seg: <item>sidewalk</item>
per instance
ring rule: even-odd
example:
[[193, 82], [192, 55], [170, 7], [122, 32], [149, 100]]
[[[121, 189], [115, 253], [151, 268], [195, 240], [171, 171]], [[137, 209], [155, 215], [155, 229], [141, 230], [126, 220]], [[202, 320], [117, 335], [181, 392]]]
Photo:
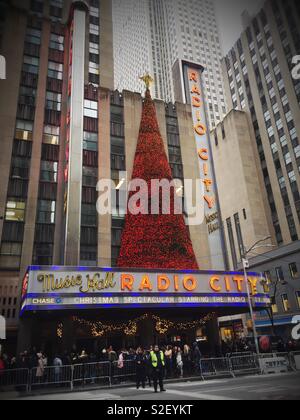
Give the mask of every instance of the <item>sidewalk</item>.
[[[107, 391], [111, 390], [131, 388], [135, 386], [135, 382], [126, 382], [128, 383], [113, 385], [110, 387], [106, 386], [102, 386], [95, 384], [89, 384], [79, 387], [75, 387], [72, 391], [69, 387], [61, 388], [57, 388], [33, 390], [30, 393], [14, 391], [6, 392], [0, 392], [0, 400], [9, 400], [19, 398], [23, 398], [33, 396], [37, 396], [57, 394], [74, 393], [80, 393], [84, 391], [106, 390]], [[198, 376], [194, 377], [178, 378], [165, 380], [165, 384], [176, 384], [192, 382], [205, 382]]]

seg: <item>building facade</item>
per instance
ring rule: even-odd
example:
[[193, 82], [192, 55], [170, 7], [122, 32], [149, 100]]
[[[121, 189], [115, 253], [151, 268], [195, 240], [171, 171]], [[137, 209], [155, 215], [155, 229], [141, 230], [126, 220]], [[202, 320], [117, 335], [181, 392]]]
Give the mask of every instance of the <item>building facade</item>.
[[[94, 207], [88, 215], [89, 203], [96, 195], [94, 185], [97, 181], [98, 149], [98, 91], [100, 71], [100, 52], [102, 56], [103, 74], [101, 81], [108, 89], [113, 87], [112, 62], [112, 43], [100, 47], [100, 39], [106, 37], [107, 30], [111, 30], [111, 6], [109, 0], [89, 2], [31, 1], [6, 1], [2, 4], [5, 15], [2, 24], [2, 35], [1, 54], [5, 57], [7, 65], [7, 79], [1, 82], [0, 116], [2, 153], [0, 164], [2, 180], [0, 192], [0, 229], [1, 245], [0, 256], [1, 278], [1, 314], [7, 319], [8, 329], [15, 332], [17, 327], [20, 290], [20, 278], [30, 264], [61, 264], [66, 261], [79, 263], [79, 259], [96, 260], [96, 253], [93, 240], [97, 235], [97, 224]], [[77, 242], [81, 236], [80, 247], [73, 245], [70, 236]], [[64, 211], [67, 207], [73, 211], [68, 214]], [[76, 216], [83, 213], [82, 221]]]
[[227, 251], [229, 256], [230, 269], [237, 269], [241, 264], [243, 256], [243, 249], [247, 250], [254, 244], [264, 238], [268, 238], [256, 252], [263, 253], [268, 251], [268, 246], [276, 243], [275, 234], [273, 229], [271, 215], [264, 190], [263, 178], [259, 164], [259, 159], [255, 144], [255, 135], [248, 114], [243, 111], [232, 110], [211, 134], [211, 140], [215, 166], [223, 228], [225, 234]]
[[[99, 179], [113, 179], [116, 185], [120, 184], [124, 171], [131, 177], [141, 117], [143, 99], [141, 95], [126, 91], [122, 93], [113, 90], [113, 57], [111, 39], [108, 34], [112, 30], [111, 5], [108, 0], [85, 2], [37, 2], [5, 2], [6, 18], [3, 22], [1, 54], [7, 59], [7, 80], [1, 81], [0, 118], [2, 138], [2, 149], [0, 164], [2, 180], [0, 192], [0, 278], [0, 312], [7, 320], [9, 341], [15, 342], [19, 321], [19, 312], [22, 283], [28, 266], [82, 266], [115, 267], [120, 250], [121, 236], [124, 225], [124, 210], [117, 205], [112, 215], [98, 216], [96, 206], [98, 196], [96, 186]], [[161, 101], [155, 101], [157, 117], [174, 178], [197, 180], [199, 175], [191, 106], [187, 104], [167, 104]], [[190, 227], [190, 234], [198, 263], [202, 270], [211, 268], [212, 264], [207, 224]], [[27, 335], [23, 328], [23, 339]]]
[[[221, 195], [224, 190], [221, 186], [223, 180], [222, 165], [217, 164], [223, 160], [221, 152], [233, 153], [235, 164], [244, 164], [237, 172], [242, 175], [232, 192], [220, 198], [220, 204], [224, 215], [223, 220], [232, 265], [241, 268], [241, 245], [247, 249], [263, 238], [270, 236], [271, 240], [263, 243], [269, 245], [269, 250], [262, 244], [248, 255], [250, 267], [264, 273], [268, 280], [273, 302], [272, 310], [263, 313], [258, 317], [257, 326], [260, 334], [275, 334], [287, 340], [291, 340], [292, 316], [299, 314], [299, 267], [300, 199], [299, 193], [300, 183], [300, 147], [299, 142], [300, 126], [299, 97], [300, 81], [294, 78], [292, 74], [294, 56], [299, 54], [300, 42], [299, 20], [300, 16], [298, 3], [294, 1], [275, 1], [267, 1], [256, 17], [244, 16], [245, 29], [237, 43], [223, 60], [223, 70], [228, 108], [233, 110], [212, 134], [216, 167], [220, 169], [219, 188]], [[229, 202], [235, 191], [239, 191], [240, 186], [244, 185], [243, 192], [249, 194], [245, 201]], [[230, 179], [230, 171], [224, 171], [225, 179]], [[255, 212], [246, 209], [254, 203]], [[237, 131], [240, 131], [236, 142], [234, 138]], [[235, 119], [236, 131], [232, 124]], [[229, 142], [228, 133], [231, 137]]]
[[297, 2], [291, 1], [284, 2], [275, 0], [266, 2], [264, 7], [254, 19], [250, 20], [247, 28], [223, 62], [224, 76], [226, 80], [226, 93], [229, 108], [244, 110], [250, 113], [255, 134], [257, 151], [259, 155], [261, 171], [262, 171], [277, 242], [279, 246], [288, 244], [299, 239], [300, 229], [300, 198], [299, 194], [300, 184], [299, 166], [300, 152], [299, 138], [300, 128], [299, 95], [300, 81], [292, 78], [293, 56], [299, 54], [299, 7]]
[[153, 71], [155, 82], [153, 93], [156, 98], [169, 102], [174, 102], [175, 96], [172, 75], [173, 66], [178, 59], [199, 63], [205, 67], [204, 77], [205, 81], [204, 86], [209, 112], [208, 116], [210, 126], [215, 127], [217, 123], [221, 121], [226, 112], [223, 81], [220, 61], [222, 57], [220, 41], [213, 1], [183, 0], [138, 0], [123, 1], [115, 0], [113, 9], [114, 23], [115, 63], [116, 87], [121, 90], [125, 88], [134, 91], [141, 92], [141, 86], [137, 79], [137, 71]]
[[143, 92], [144, 84], [139, 78], [148, 72], [153, 75], [153, 67], [150, 40], [150, 23], [148, 9], [148, 0], [142, 0], [138, 1], [134, 0], [112, 0], [113, 14], [113, 31], [115, 88], [120, 91], [125, 90], [142, 93]]
[[[270, 290], [270, 294], [272, 301], [272, 306], [268, 311], [264, 311], [257, 315], [256, 324], [260, 335], [274, 335], [282, 338], [285, 343], [288, 343], [292, 338], [291, 332], [294, 327], [293, 318], [300, 315], [300, 243], [297, 241], [290, 244], [254, 257], [250, 259], [251, 268], [263, 273], [268, 281]], [[294, 349], [291, 345], [290, 349]]]

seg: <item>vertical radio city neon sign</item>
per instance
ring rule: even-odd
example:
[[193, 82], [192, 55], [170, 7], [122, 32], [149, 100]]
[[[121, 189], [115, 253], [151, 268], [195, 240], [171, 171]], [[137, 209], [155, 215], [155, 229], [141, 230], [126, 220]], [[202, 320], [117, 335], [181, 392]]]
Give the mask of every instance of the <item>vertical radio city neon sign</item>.
[[[195, 111], [194, 113], [195, 117], [195, 122], [194, 129], [196, 134], [201, 137], [206, 136], [207, 132], [207, 128], [204, 120], [203, 119], [203, 113], [201, 112], [203, 109], [203, 103], [200, 86], [199, 73], [194, 70], [189, 70], [189, 79], [191, 86], [191, 94], [192, 106]], [[214, 183], [212, 179], [209, 163], [210, 162], [209, 151], [207, 147], [202, 147], [205, 145], [201, 145], [201, 146], [198, 150], [198, 155], [202, 164], [201, 165], [202, 172], [204, 176], [203, 182], [205, 186], [206, 195], [204, 195], [204, 199], [210, 211], [211, 210], [215, 209], [216, 203], [215, 196], [213, 191], [213, 187]]]
[[211, 252], [211, 257], [212, 263], [215, 269], [225, 269], [222, 234], [220, 227], [220, 220], [216, 186], [209, 135], [204, 100], [205, 100], [202, 89], [202, 82], [201, 80], [203, 68], [199, 66], [194, 66], [185, 62], [184, 69], [185, 67], [186, 94], [192, 107], [192, 111], [195, 137], [198, 157], [199, 161], [200, 177], [204, 185], [204, 194], [203, 198], [206, 209], [206, 215], [205, 217], [209, 235], [209, 244]]

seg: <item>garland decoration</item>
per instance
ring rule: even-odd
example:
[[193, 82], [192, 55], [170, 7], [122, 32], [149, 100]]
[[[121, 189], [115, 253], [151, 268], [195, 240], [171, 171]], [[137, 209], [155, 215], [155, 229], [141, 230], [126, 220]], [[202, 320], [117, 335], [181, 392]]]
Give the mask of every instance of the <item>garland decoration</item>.
[[152, 320], [155, 324], [155, 328], [158, 333], [162, 335], [166, 334], [169, 330], [182, 331], [186, 331], [194, 329], [204, 325], [215, 317], [215, 313], [211, 313], [200, 319], [193, 321], [181, 322], [177, 322], [162, 318], [158, 316], [149, 314], [145, 314], [135, 319], [127, 321], [129, 322], [117, 323], [109, 322], [104, 324], [100, 321], [96, 321], [94, 322], [76, 317], [72, 320], [79, 325], [89, 330], [92, 336], [96, 338], [101, 337], [108, 333], [118, 332], [123, 331], [128, 336], [135, 336], [137, 333], [139, 323], [148, 319]]

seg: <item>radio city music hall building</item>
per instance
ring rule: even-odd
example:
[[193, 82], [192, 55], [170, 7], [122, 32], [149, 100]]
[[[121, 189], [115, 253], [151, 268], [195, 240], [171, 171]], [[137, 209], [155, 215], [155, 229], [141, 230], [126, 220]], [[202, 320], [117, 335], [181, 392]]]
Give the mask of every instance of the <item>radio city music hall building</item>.
[[[75, 345], [90, 349], [111, 344], [117, 347], [142, 344], [147, 347], [154, 342], [167, 343], [172, 341], [193, 342], [197, 337], [213, 351], [219, 344], [218, 317], [248, 312], [245, 281], [239, 272], [226, 272], [227, 254], [222, 232], [221, 217], [201, 83], [202, 66], [179, 61], [174, 71], [175, 85], [181, 100], [174, 105], [152, 100], [149, 89], [144, 97], [135, 93], [114, 91], [112, 71], [111, 3], [107, 0], [85, 2], [54, 2], [12, 2], [5, 10], [6, 16], [1, 36], [1, 52], [7, 59], [7, 81], [1, 81], [0, 116], [2, 134], [0, 212], [4, 219], [0, 221], [0, 276], [1, 312], [7, 319], [9, 331], [7, 344], [13, 346], [18, 333], [19, 351], [38, 345], [49, 350], [70, 349]], [[98, 215], [96, 207], [98, 196], [96, 185], [99, 179], [113, 179], [117, 188], [122, 184], [125, 170], [129, 180], [138, 176], [148, 181], [156, 173], [158, 178], [203, 180], [205, 222], [199, 225], [187, 225], [183, 215], [134, 216], [126, 215], [118, 203], [111, 214]], [[258, 273], [248, 273], [256, 309], [265, 308], [269, 302]]]

